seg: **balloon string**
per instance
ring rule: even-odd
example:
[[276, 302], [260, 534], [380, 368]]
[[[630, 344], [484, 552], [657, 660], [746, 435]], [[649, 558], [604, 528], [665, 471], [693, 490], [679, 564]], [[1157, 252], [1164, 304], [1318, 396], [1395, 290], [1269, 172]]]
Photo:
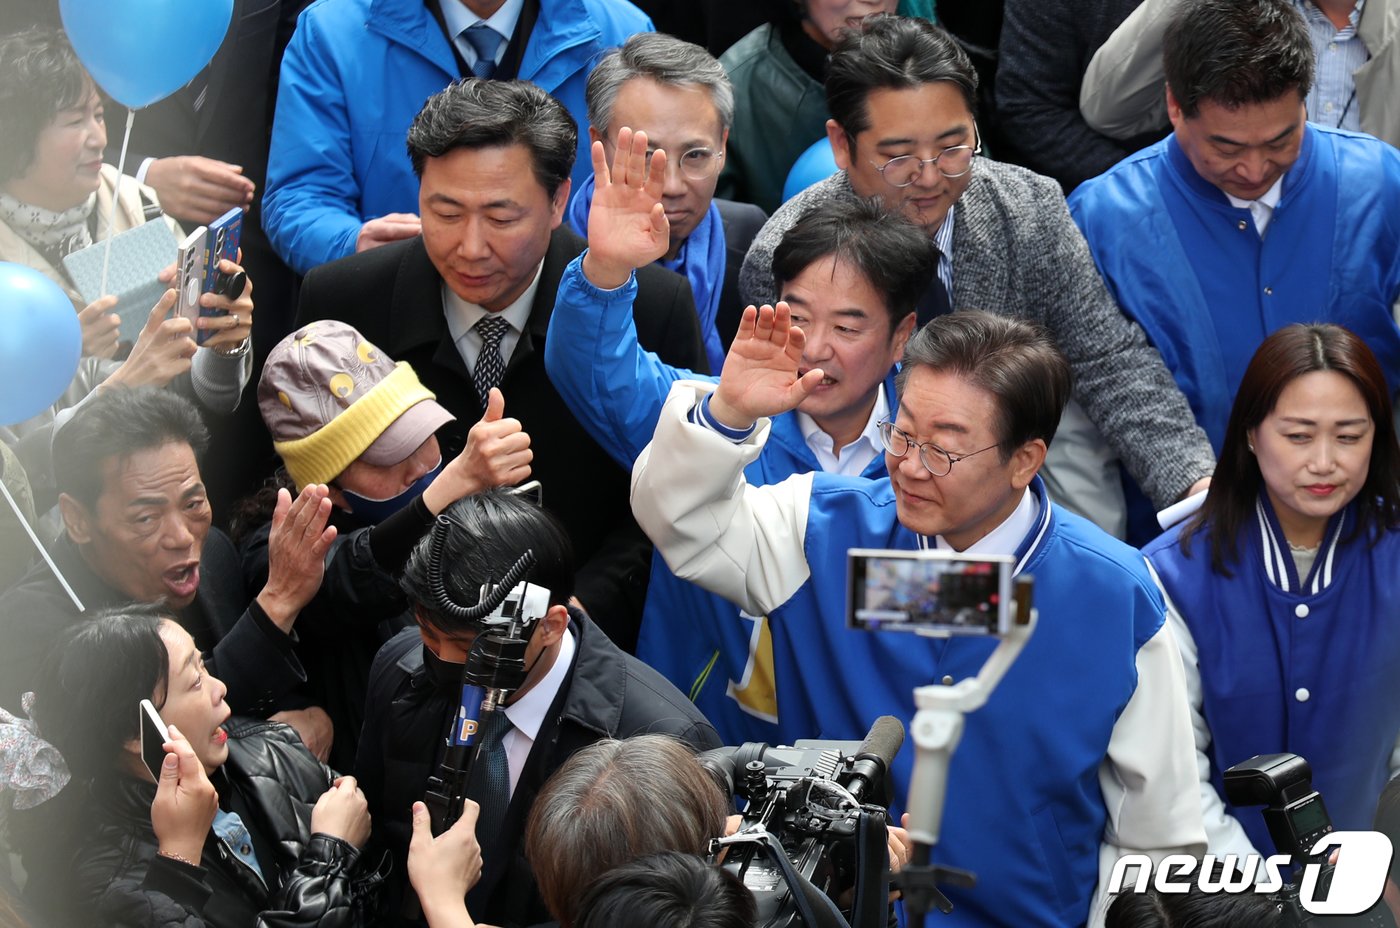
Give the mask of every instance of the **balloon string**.
[[117, 168], [117, 178], [113, 196], [113, 202], [105, 241], [102, 270], [98, 297], [107, 295], [108, 272], [113, 228], [115, 224], [117, 211], [120, 207], [121, 184], [134, 120], [134, 109], [128, 109], [125, 130]]
[[0, 480], [0, 491], [13, 512], [16, 519], [24, 529], [30, 540], [43, 559], [60, 583], [79, 613], [84, 612], [84, 606], [62, 573], [55, 564], [45, 547], [38, 538], [4, 483]]

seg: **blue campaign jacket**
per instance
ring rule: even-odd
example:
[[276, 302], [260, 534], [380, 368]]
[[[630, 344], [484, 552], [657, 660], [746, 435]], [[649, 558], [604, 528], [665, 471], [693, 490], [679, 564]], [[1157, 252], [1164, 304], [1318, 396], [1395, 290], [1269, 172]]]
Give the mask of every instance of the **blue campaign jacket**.
[[[278, 254], [299, 273], [353, 252], [363, 222], [392, 212], [418, 213], [418, 186], [406, 150], [407, 129], [426, 99], [460, 76], [451, 46], [423, 0], [317, 0], [302, 13], [282, 62], [263, 208], [263, 225]], [[519, 74], [557, 97], [581, 126], [573, 179], [576, 185], [592, 174], [583, 88], [597, 56], [636, 33], [654, 29], [650, 20], [627, 0], [540, 0], [538, 17], [522, 57]]]
[[[729, 745], [752, 740], [790, 743], [792, 739], [812, 737], [812, 729], [777, 723], [779, 714], [773, 676], [771, 638], [766, 619], [749, 615], [724, 598], [674, 576], [661, 557], [654, 554], [637, 655], [689, 695]], [[639, 346], [630, 309], [636, 295], [636, 277], [612, 292], [596, 288], [583, 276], [580, 256], [571, 263], [561, 281], [545, 350], [546, 368], [559, 394], [585, 429], [615, 460], [629, 469], [651, 438], [671, 384], [678, 380], [718, 380], [669, 366]], [[776, 484], [793, 475], [821, 470], [803, 437], [795, 413], [775, 417], [764, 453], [744, 471], [754, 485]], [[864, 471], [865, 478], [886, 477], [883, 455], [878, 455]], [[886, 397], [895, 397], [893, 374], [885, 382]]]
[[1248, 210], [1233, 207], [1222, 192], [1197, 174], [1173, 135], [1128, 158], [1104, 174], [1081, 185], [1069, 199], [1071, 213], [1082, 230], [1108, 288], [1125, 313], [1142, 325], [1188, 400], [1218, 454], [1232, 402], [1248, 362], [1265, 336], [1294, 322], [1333, 322], [1360, 335], [1378, 356], [1393, 391], [1400, 386], [1400, 331], [1391, 312], [1400, 290], [1400, 151], [1372, 137], [1307, 124], [1299, 159], [1284, 177], [1280, 199], [1261, 241]]
[[[1204, 716], [1211, 732], [1211, 777], [1223, 801], [1222, 770], [1257, 754], [1296, 753], [1310, 761], [1316, 786], [1338, 830], [1369, 830], [1379, 795], [1390, 775], [1389, 761], [1400, 727], [1400, 531], [1385, 532], [1373, 547], [1366, 538], [1351, 538], [1356, 519], [1354, 504], [1331, 519], [1310, 577], [1298, 578], [1285, 538], [1269, 501], [1261, 496], [1254, 517], [1241, 530], [1239, 561], [1231, 566], [1233, 579], [1212, 571], [1208, 538], [1199, 532], [1192, 540], [1190, 558], [1181, 552], [1180, 526], [1143, 548], [1197, 646]], [[1236, 809], [1226, 804], [1257, 849], [1268, 854], [1275, 849], [1257, 808]]]
[[[1137, 552], [1108, 537], [1085, 520], [1052, 506], [1038, 476], [1031, 486], [1040, 503], [1040, 518], [1016, 551], [1018, 572], [1035, 576], [1034, 601], [1041, 620], [1029, 643], [984, 707], [971, 714], [952, 761], [937, 861], [977, 872], [980, 889], [946, 891], [957, 907], [946, 925], [1071, 926], [1087, 920], [1107, 814], [1098, 777], [1118, 717], [1137, 690], [1136, 653], [1165, 624], [1162, 599]], [[920, 537], [899, 523], [889, 481], [860, 481], [818, 473], [814, 478], [804, 543], [810, 577], [771, 617], [776, 675], [785, 696], [795, 684], [796, 698], [783, 702], [784, 722], [826, 738], [859, 738], [882, 713], [907, 721], [915, 715], [913, 688], [951, 678], [955, 682], [976, 674], [996, 646], [993, 639], [928, 640], [897, 633], [878, 634], [845, 627], [846, 550], [853, 547], [917, 549]], [[908, 743], [894, 763], [897, 796], [907, 790], [914, 752]], [[1014, 888], [1014, 892], [987, 893], [986, 887]]]

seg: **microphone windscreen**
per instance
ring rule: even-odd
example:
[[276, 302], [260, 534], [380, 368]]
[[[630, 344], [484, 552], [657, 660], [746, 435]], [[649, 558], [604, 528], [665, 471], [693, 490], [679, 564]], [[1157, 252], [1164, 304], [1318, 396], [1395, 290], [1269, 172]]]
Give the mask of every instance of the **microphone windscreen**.
[[883, 759], [887, 768], [891, 765], [894, 758], [900, 749], [905, 738], [905, 729], [901, 722], [893, 716], [886, 715], [878, 718], [871, 727], [856, 755], [870, 753]]

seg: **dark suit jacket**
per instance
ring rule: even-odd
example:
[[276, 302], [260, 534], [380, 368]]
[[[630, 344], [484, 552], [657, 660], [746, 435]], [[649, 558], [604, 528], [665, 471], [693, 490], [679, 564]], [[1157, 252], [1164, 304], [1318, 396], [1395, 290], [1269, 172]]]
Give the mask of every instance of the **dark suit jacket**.
[[[543, 265], [537, 296], [526, 327], [507, 365], [502, 383], [506, 415], [519, 419], [532, 439], [533, 477], [542, 481], [544, 506], [560, 518], [572, 541], [578, 570], [576, 593], [594, 619], [621, 648], [634, 647], [649, 566], [650, 546], [632, 519], [628, 497], [630, 476], [607, 456], [569, 412], [545, 372], [543, 346], [560, 279], [568, 263], [585, 249], [584, 241], [564, 226], [554, 232]], [[296, 325], [324, 318], [340, 320], [354, 326], [392, 359], [410, 363], [420, 379], [458, 419], [437, 432], [445, 455], [456, 455], [484, 409], [467, 368], [451, 338], [444, 315], [440, 279], [419, 237], [356, 254], [315, 269], [304, 279]], [[682, 277], [657, 266], [638, 270], [639, 294], [633, 309], [640, 343], [674, 366], [693, 367], [705, 364], [690, 288]]]
[[[480, 836], [485, 864], [481, 879], [470, 895], [473, 916], [484, 922], [504, 926], [533, 925], [548, 918], [523, 849], [526, 820], [538, 794], [550, 776], [576, 752], [604, 738], [622, 739], [639, 734], [669, 734], [699, 752], [720, 746], [718, 734], [694, 705], [656, 671], [614, 647], [582, 613], [571, 609], [571, 627], [577, 645], [574, 662], [542, 725], [520, 775], [498, 834]], [[376, 844], [392, 852], [397, 876], [404, 873], [411, 828], [411, 803], [422, 798], [440, 759], [444, 731], [457, 706], [460, 690], [437, 687], [424, 667], [422, 642], [416, 631], [405, 631], [383, 647], [374, 660], [356, 774], [370, 804]], [[402, 894], [411, 892], [406, 878], [386, 886], [382, 924], [395, 924]]]
[[[745, 307], [739, 285], [739, 273], [750, 245], [767, 220], [767, 214], [756, 205], [718, 198], [713, 201], [718, 208], [724, 229], [726, 247], [726, 257], [724, 281], [716, 316], [716, 327], [723, 347], [727, 350], [735, 335]], [[710, 371], [717, 375], [720, 371]]]

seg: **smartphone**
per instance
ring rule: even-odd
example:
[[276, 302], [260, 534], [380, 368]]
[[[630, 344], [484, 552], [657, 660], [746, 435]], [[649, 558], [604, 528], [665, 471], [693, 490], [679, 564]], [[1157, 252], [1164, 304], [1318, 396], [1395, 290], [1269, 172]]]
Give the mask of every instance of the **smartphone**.
[[149, 699], [142, 699], [139, 704], [140, 712], [140, 734], [142, 759], [154, 779], [159, 780], [162, 766], [166, 753], [162, 745], [169, 740], [168, 730], [155, 707]]
[[907, 631], [936, 637], [1004, 635], [1016, 619], [1017, 596], [1013, 595], [1013, 557], [992, 555], [967, 555], [942, 550], [891, 550], [851, 549], [848, 553], [848, 627], [876, 631]]
[[[222, 273], [219, 269], [220, 262], [225, 259], [236, 262], [240, 243], [243, 218], [243, 210], [237, 207], [228, 211], [209, 225], [204, 253], [203, 292], [217, 292], [235, 300], [242, 291], [247, 275]], [[212, 330], [199, 330], [196, 338], [197, 344], [203, 344], [205, 340], [216, 333]], [[205, 316], [226, 316], [226, 311], [221, 309], [202, 309], [201, 314]], [[237, 291], [230, 292], [235, 286]]]
[[[184, 317], [196, 324], [200, 311], [199, 299], [204, 290], [205, 247], [208, 231], [205, 226], [200, 226], [179, 244], [176, 262], [176, 279], [177, 301], [174, 311], [177, 317]], [[198, 331], [196, 326], [196, 338], [198, 339]]]

